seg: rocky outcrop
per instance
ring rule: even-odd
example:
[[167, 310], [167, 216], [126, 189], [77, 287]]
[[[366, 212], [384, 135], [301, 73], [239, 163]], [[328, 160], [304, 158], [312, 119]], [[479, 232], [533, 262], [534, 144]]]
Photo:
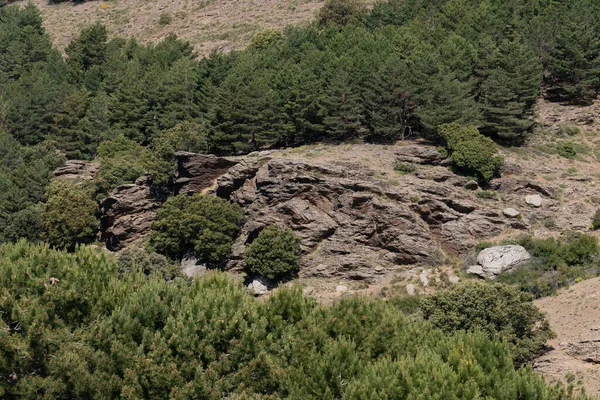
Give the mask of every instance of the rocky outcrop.
[[79, 160], [69, 160], [65, 162], [64, 166], [59, 168], [54, 171], [54, 176], [55, 178], [72, 180], [85, 181], [94, 179], [95, 176], [99, 167], [98, 163]]
[[177, 177], [175, 181], [175, 194], [198, 193], [214, 185], [216, 179], [238, 163], [238, 162], [231, 159], [211, 155], [190, 153], [186, 152], [178, 152], [175, 154], [177, 162]]
[[401, 146], [394, 150], [394, 152], [397, 157], [397, 161], [403, 162], [407, 162], [425, 165], [448, 165], [449, 163], [446, 157], [439, 153], [439, 152], [436, 148], [429, 146], [418, 145], [409, 145]]
[[156, 210], [163, 204], [153, 194], [147, 177], [140, 177], [134, 184], [121, 185], [111, 192], [109, 196], [100, 203], [101, 218], [100, 223], [101, 229], [100, 240], [104, 242], [109, 250], [116, 251], [132, 243], [138, 242], [148, 235], [152, 221], [156, 219]]
[[507, 178], [500, 178], [493, 180], [490, 184], [490, 188], [501, 193], [512, 194], [526, 193], [524, 194], [536, 193], [551, 198], [555, 198], [555, 190], [551, 187], [545, 186], [525, 179]]
[[519, 265], [529, 261], [531, 257], [527, 250], [521, 246], [511, 245], [496, 246], [482, 250], [477, 257], [478, 265], [469, 267], [467, 273], [475, 274], [488, 279], [494, 279], [502, 273], [510, 270]]

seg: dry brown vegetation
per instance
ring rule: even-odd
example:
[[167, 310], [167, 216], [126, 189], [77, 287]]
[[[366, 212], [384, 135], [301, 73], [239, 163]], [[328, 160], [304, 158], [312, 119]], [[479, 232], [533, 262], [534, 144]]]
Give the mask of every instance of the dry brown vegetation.
[[[92, 1], [80, 3], [68, 2], [50, 5], [47, 0], [31, 0], [42, 12], [46, 29], [56, 46], [62, 50], [81, 28], [100, 20], [107, 26], [111, 35], [116, 36], [135, 37], [142, 42], [157, 42], [172, 32], [190, 41], [200, 55], [205, 55], [214, 50], [227, 51], [244, 48], [256, 32], [270, 28], [280, 29], [290, 24], [294, 25], [307, 23], [313, 19], [316, 11], [323, 5], [323, 0], [130, 0]], [[160, 23], [161, 15], [166, 15], [165, 20], [171, 20], [168, 24]]]

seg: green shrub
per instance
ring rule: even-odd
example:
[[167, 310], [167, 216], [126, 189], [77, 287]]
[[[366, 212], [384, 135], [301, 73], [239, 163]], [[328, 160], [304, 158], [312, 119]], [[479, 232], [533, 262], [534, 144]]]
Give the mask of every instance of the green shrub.
[[95, 177], [95, 181], [97, 185], [98, 197], [102, 198], [115, 188], [123, 184], [132, 183], [147, 171], [143, 162], [146, 153], [146, 149], [135, 142], [122, 136], [112, 140], [103, 142], [99, 145], [98, 152], [98, 157], [100, 162], [100, 166]]
[[477, 197], [481, 198], [482, 199], [495, 199], [497, 198], [497, 194], [495, 191], [491, 190], [480, 190], [475, 193]]
[[295, 236], [290, 228], [281, 229], [275, 225], [270, 225], [261, 231], [254, 241], [246, 248], [245, 257], [245, 261], [248, 268], [251, 272], [259, 274], [270, 279], [274, 279], [298, 269], [300, 262], [300, 248], [299, 239]]
[[172, 18], [170, 14], [168, 13], [161, 13], [159, 19], [159, 25], [167, 25], [171, 23], [172, 22]]
[[597, 241], [595, 237], [579, 233], [569, 233], [558, 240], [554, 238], [535, 239], [530, 236], [523, 236], [511, 242], [524, 246], [532, 256], [533, 260], [527, 264], [519, 266], [512, 270], [510, 274], [502, 274], [497, 280], [510, 284], [516, 285], [523, 291], [529, 292], [536, 298], [547, 296], [555, 293], [558, 289], [569, 285], [579, 278], [586, 279], [600, 275], [600, 264]]
[[558, 154], [561, 156], [570, 159], [574, 159], [577, 154], [577, 152], [575, 146], [572, 142], [566, 141], [562, 141], [564, 142], [561, 142], [556, 145]]
[[581, 131], [579, 127], [570, 125], [564, 125], [560, 126], [558, 131], [560, 135], [567, 136], [574, 136], [580, 133]]
[[497, 173], [499, 169], [503, 164], [504, 160], [502, 156], [497, 155], [497, 148], [494, 142], [490, 139], [480, 134], [477, 128], [473, 126], [463, 126], [457, 123], [451, 123], [438, 126], [438, 132], [445, 142], [449, 153], [455, 167], [459, 170], [470, 175], [475, 175], [480, 182], [485, 183], [489, 182]]
[[198, 194], [190, 195], [181, 195], [169, 198], [157, 213], [157, 219], [152, 225], [151, 236], [151, 243], [157, 251], [173, 258], [180, 258], [186, 250], [193, 249], [197, 258], [213, 266], [218, 266], [229, 253], [234, 240], [238, 234], [243, 215], [240, 207], [220, 198]]
[[176, 263], [164, 256], [147, 250], [141, 247], [133, 246], [125, 249], [117, 254], [117, 260], [119, 275], [123, 276], [136, 271], [140, 271], [147, 275], [151, 275], [157, 273], [166, 279], [173, 279], [181, 274], [181, 267]]
[[65, 181], [54, 181], [49, 189], [47, 202], [44, 206], [41, 218], [41, 222], [43, 231], [42, 238], [56, 248], [62, 249], [73, 250], [77, 243], [89, 243], [94, 242], [99, 222], [96, 217], [97, 209], [97, 204], [92, 198], [91, 189], [83, 185]]
[[257, 33], [253, 36], [251, 41], [250, 46], [258, 50], [263, 50], [267, 48], [274, 43], [278, 42], [282, 39], [282, 35], [280, 31], [275, 29], [266, 29]]
[[414, 164], [406, 162], [402, 162], [396, 161], [393, 166], [394, 171], [398, 172], [402, 174], [408, 174], [412, 173], [416, 171], [416, 167]]
[[340, 25], [345, 25], [353, 21], [359, 20], [365, 16], [367, 10], [364, 3], [360, 0], [327, 0], [324, 5], [319, 11], [317, 17], [320, 24], [325, 25], [329, 23], [334, 23]]
[[474, 281], [457, 285], [451, 289], [442, 291], [421, 298], [420, 307], [424, 318], [431, 322], [434, 326], [447, 332], [455, 332], [459, 330], [473, 331], [480, 330], [491, 338], [501, 337], [511, 344], [515, 358], [515, 363], [519, 365], [531, 360], [540, 353], [545, 343], [554, 336], [544, 315], [540, 312], [532, 302], [533, 297], [510, 286], [501, 284]]
[[598, 208], [595, 213], [592, 219], [591, 228], [594, 230], [596, 230], [600, 229], [600, 208]]

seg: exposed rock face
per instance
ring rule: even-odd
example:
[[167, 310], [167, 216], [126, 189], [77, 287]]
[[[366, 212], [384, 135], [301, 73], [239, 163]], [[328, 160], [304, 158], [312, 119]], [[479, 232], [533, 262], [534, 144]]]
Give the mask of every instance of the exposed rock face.
[[104, 241], [109, 250], [116, 251], [129, 244], [142, 240], [149, 232], [152, 221], [156, 219], [156, 211], [162, 203], [153, 196], [148, 178], [144, 176], [138, 179], [135, 184], [128, 184], [119, 186], [105, 199], [100, 203], [100, 210], [102, 214], [100, 222], [101, 227], [100, 240]]
[[485, 278], [494, 279], [503, 272], [508, 271], [532, 258], [523, 246], [509, 245], [505, 246], [496, 246], [482, 250], [477, 256], [478, 265], [470, 267], [467, 272], [478, 275]]
[[252, 241], [263, 227], [275, 223], [290, 227], [301, 240], [301, 246], [304, 253], [300, 275], [372, 280], [379, 274], [425, 260], [439, 245], [450, 251], [461, 251], [473, 245], [476, 240], [499, 233], [501, 229], [510, 226], [518, 228], [523, 226], [520, 222], [507, 220], [499, 211], [484, 208], [469, 199], [473, 196], [463, 189], [419, 179], [413, 176], [404, 176], [405, 185], [392, 186], [383, 181], [371, 178], [373, 172], [348, 163], [324, 164], [294, 160], [278, 159], [258, 163], [240, 163], [217, 181], [217, 192], [229, 193], [229, 199], [245, 208], [246, 220], [240, 237], [235, 244], [228, 268], [242, 269], [244, 246]]
[[82, 181], [95, 179], [94, 178], [99, 167], [98, 163], [90, 162], [79, 160], [68, 160], [63, 167], [61, 167], [55, 170], [54, 173], [55, 178], [63, 179], [76, 180], [82, 180]]
[[268, 285], [266, 281], [260, 278], [255, 278], [248, 286], [248, 291], [258, 296], [259, 295], [263, 295], [267, 293], [269, 289]]
[[393, 152], [397, 155], [397, 160], [403, 162], [407, 162], [426, 165], [446, 165], [449, 163], [445, 157], [437, 151], [434, 147], [418, 145], [407, 145], [400, 147]]
[[178, 171], [177, 178], [175, 182], [175, 194], [195, 193], [200, 192], [214, 185], [216, 178], [222, 175], [232, 167], [238, 163], [230, 159], [211, 155], [190, 153], [186, 152], [178, 152], [175, 154], [178, 165]]
[[493, 180], [490, 184], [490, 188], [501, 193], [513, 194], [528, 193], [535, 193], [552, 198], [555, 198], [555, 191], [553, 188], [541, 185], [537, 183], [522, 179], [508, 178], [500, 178]]

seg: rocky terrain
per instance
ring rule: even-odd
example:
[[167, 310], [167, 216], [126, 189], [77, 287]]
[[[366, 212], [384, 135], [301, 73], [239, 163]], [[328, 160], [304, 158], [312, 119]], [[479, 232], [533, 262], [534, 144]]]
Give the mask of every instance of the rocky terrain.
[[[483, 189], [469, 178], [455, 174], [434, 145], [421, 140], [400, 142], [395, 145], [350, 144], [342, 145], [318, 145], [260, 152], [241, 157], [225, 157], [177, 152], [178, 169], [174, 187], [175, 194], [202, 192], [219, 196], [241, 205], [246, 212], [241, 235], [234, 246], [227, 269], [236, 274], [243, 271], [243, 248], [266, 226], [273, 223], [290, 227], [301, 240], [303, 258], [297, 281], [305, 286], [305, 293], [327, 302], [340, 296], [357, 293], [380, 297], [388, 293], [407, 294], [433, 290], [471, 276], [466, 271], [491, 278], [521, 261], [510, 258], [498, 271], [480, 270], [473, 249], [481, 241], [497, 241], [525, 233], [538, 237], [557, 235], [564, 231], [588, 231], [592, 215], [600, 205], [600, 169], [596, 157], [600, 155], [600, 137], [596, 122], [600, 115], [600, 106], [568, 107], [539, 101], [540, 129], [525, 146], [501, 149], [506, 161], [501, 175]], [[590, 392], [598, 392], [599, 388], [592, 383], [600, 360], [597, 351], [598, 318], [582, 313], [586, 306], [596, 311], [594, 279], [573, 287], [559, 297], [540, 300], [538, 306], [549, 313], [550, 322], [558, 335], [551, 352], [536, 363], [536, 368], [552, 379], [572, 379], [567, 373], [573, 371]], [[102, 217], [99, 236], [109, 250], [116, 251], [145, 239], [161, 201], [152, 191], [145, 176], [134, 183], [117, 187], [100, 205]], [[92, 178], [97, 165], [71, 160], [65, 167], [56, 171], [56, 176]], [[559, 156], [554, 149], [562, 140], [575, 143], [578, 153], [574, 160]], [[412, 172], [396, 172], [393, 167], [398, 162], [413, 165]], [[581, 335], [571, 328], [573, 318], [580, 318]], [[194, 261], [185, 259], [183, 267], [197, 273]], [[252, 282], [255, 293], [268, 288], [262, 283]], [[502, 259], [503, 255], [494, 254], [490, 260]]]

